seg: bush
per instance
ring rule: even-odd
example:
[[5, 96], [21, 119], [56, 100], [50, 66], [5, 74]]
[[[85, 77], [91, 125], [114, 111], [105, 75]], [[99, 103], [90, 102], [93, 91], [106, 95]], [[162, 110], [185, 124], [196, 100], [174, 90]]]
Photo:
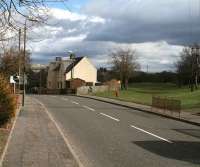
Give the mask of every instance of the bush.
[[3, 74], [0, 74], [0, 126], [6, 123], [15, 115], [16, 105], [16, 101], [15, 96], [11, 94], [11, 88], [5, 77], [4, 78]]

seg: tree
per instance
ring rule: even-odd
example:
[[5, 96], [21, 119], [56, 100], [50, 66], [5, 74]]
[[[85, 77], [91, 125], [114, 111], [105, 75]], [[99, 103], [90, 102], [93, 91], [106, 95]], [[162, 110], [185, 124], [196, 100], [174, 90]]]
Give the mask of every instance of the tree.
[[140, 68], [140, 66], [138, 62], [137, 63], [137, 58], [135, 50], [131, 50], [130, 48], [121, 48], [115, 51], [110, 54], [112, 60], [111, 61], [112, 65], [112, 69], [117, 75], [119, 80], [120, 79], [121, 81], [122, 89], [127, 89], [128, 85], [128, 82], [130, 77], [134, 72], [135, 71]]
[[176, 64], [176, 70], [178, 77], [179, 82], [179, 86], [187, 84], [189, 84], [192, 92], [195, 89], [193, 88], [198, 89], [198, 83], [200, 67], [199, 64], [199, 49], [198, 45], [194, 44], [196, 45], [194, 45], [190, 47], [185, 47], [181, 53], [181, 55], [180, 59]]
[[112, 79], [113, 79], [113, 75], [112, 74], [113, 72], [111, 70], [104, 67], [100, 67], [97, 71], [97, 80], [102, 83], [103, 83]]
[[[0, 53], [0, 70], [8, 79], [10, 75], [18, 74], [19, 70], [22, 71], [23, 71], [23, 64], [24, 66], [23, 57], [23, 53], [19, 54], [19, 52], [14, 48], [10, 48], [9, 50], [5, 50], [1, 55]], [[30, 52], [27, 51], [26, 54], [26, 60], [25, 65], [26, 63], [26, 69], [29, 69], [30, 67], [31, 60], [30, 57]]]
[[48, 72], [47, 68], [40, 68], [39, 72], [38, 70], [36, 71], [32, 69], [29, 69], [28, 74], [28, 81], [27, 90], [32, 93], [35, 93], [37, 92], [34, 92], [34, 91], [36, 87], [39, 94], [41, 92], [39, 92], [41, 87], [41, 91], [44, 87], [45, 89], [47, 85], [47, 78]]
[[0, 40], [5, 40], [7, 39], [6, 35], [8, 31], [18, 30], [19, 28], [24, 27], [24, 23], [27, 18], [29, 21], [33, 20], [37, 20], [37, 22], [45, 22], [48, 18], [48, 5], [54, 3], [66, 3], [64, 2], [68, 0], [1, 0], [0, 3]]

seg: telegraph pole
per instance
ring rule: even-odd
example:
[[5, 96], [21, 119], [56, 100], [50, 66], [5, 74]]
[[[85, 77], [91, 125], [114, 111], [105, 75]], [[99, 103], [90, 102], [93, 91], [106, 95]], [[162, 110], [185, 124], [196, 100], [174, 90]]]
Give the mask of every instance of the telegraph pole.
[[24, 106], [25, 100], [25, 74], [26, 66], [25, 68], [26, 64], [26, 22], [25, 20], [24, 33], [24, 49], [23, 53], [24, 51], [23, 60], [23, 65], [24, 63], [23, 70], [23, 93], [22, 106]]
[[198, 80], [200, 67], [199, 60], [200, 56], [199, 52], [200, 54], [200, 48], [198, 44], [196, 46], [196, 66], [195, 79], [195, 85], [197, 90], [198, 88]]
[[19, 72], [18, 70], [19, 79], [19, 86], [18, 84], [19, 87], [18, 87], [20, 91], [20, 82], [21, 70], [21, 29], [19, 29], [19, 50], [18, 48], [19, 54], [19, 60], [18, 61], [19, 65], [18, 63], [19, 69], [18, 68]]
[[40, 65], [40, 86], [39, 93], [41, 96], [42, 83], [41, 84], [42, 78], [42, 76], [41, 71], [42, 73], [41, 67], [41, 63]]

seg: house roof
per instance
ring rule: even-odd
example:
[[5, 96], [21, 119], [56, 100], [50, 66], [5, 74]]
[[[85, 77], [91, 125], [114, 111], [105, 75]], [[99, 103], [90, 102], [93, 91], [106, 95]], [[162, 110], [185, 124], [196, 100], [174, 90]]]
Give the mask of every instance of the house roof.
[[74, 60], [73, 63], [72, 63], [68, 66], [66, 67], [66, 71], [65, 72], [67, 73], [71, 71], [84, 57], [77, 57], [72, 60]]

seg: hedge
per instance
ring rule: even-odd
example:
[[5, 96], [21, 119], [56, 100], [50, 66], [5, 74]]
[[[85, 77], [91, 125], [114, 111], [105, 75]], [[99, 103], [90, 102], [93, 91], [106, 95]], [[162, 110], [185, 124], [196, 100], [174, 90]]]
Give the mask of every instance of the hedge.
[[6, 123], [15, 115], [16, 107], [16, 100], [15, 96], [11, 93], [11, 88], [8, 82], [4, 76], [4, 75], [0, 73], [0, 126]]

